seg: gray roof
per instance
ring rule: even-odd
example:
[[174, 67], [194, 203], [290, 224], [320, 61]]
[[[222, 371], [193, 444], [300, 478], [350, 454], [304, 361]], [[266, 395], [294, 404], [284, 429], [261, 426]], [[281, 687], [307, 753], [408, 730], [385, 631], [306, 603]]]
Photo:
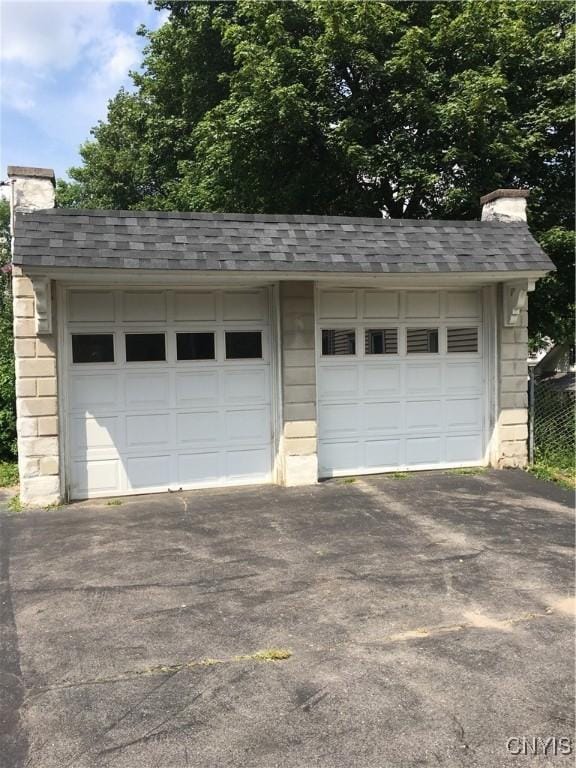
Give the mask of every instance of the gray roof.
[[296, 216], [56, 209], [17, 214], [14, 263], [27, 266], [83, 267], [197, 270], [332, 272], [369, 273], [406, 273], [550, 270], [555, 268], [530, 233], [526, 223]]

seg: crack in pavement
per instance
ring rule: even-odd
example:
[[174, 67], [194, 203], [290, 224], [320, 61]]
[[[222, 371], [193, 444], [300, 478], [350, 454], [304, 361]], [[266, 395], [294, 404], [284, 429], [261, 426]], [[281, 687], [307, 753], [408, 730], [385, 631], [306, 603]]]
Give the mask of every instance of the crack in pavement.
[[164, 583], [158, 582], [127, 584], [125, 585], [88, 585], [80, 587], [69, 586], [65, 586], [26, 588], [17, 588], [12, 590], [13, 593], [18, 594], [55, 593], [63, 592], [78, 593], [118, 592], [150, 588], [169, 589], [181, 588], [197, 586], [198, 587], [210, 587], [222, 583], [246, 579], [262, 575], [258, 572], [216, 578], [205, 578], [187, 582], [180, 582]]
[[96, 735], [95, 740], [89, 745], [73, 755], [63, 768], [73, 768], [77, 763], [79, 759], [91, 751], [96, 743], [101, 740], [124, 720], [136, 711], [140, 707], [153, 695], [169, 681], [176, 673], [172, 673], [157, 686], [150, 691], [148, 691], [141, 697], [120, 716], [117, 718], [100, 733]]
[[[160, 675], [171, 676], [186, 669], [203, 668], [253, 661], [262, 662], [276, 662], [286, 660], [292, 656], [292, 651], [271, 650], [219, 659], [206, 658], [167, 665], [159, 665], [126, 671], [114, 676], [91, 678], [73, 681], [65, 681], [53, 685], [31, 688], [23, 703], [28, 704], [45, 693], [90, 685], [101, 685]], [[516, 624], [549, 617], [557, 612], [552, 608], [548, 608], [544, 613], [529, 612], [501, 619], [492, 618], [484, 614], [467, 611], [463, 612], [468, 621], [451, 624], [423, 626], [386, 636], [380, 640], [361, 642], [346, 640], [323, 649], [325, 654], [345, 645], [355, 645], [361, 647], [380, 645], [386, 645], [413, 640], [419, 640], [474, 629], [489, 629], [509, 632]]]
[[285, 661], [292, 657], [292, 651], [280, 649], [269, 649], [222, 659], [207, 658], [166, 665], [159, 665], [126, 671], [115, 676], [91, 678], [74, 681], [64, 681], [55, 685], [45, 686], [30, 689], [31, 693], [26, 699], [26, 704], [47, 692], [79, 687], [87, 685], [99, 685], [125, 681], [137, 678], [164, 675], [172, 675], [185, 669], [189, 669], [254, 661], [262, 663]]

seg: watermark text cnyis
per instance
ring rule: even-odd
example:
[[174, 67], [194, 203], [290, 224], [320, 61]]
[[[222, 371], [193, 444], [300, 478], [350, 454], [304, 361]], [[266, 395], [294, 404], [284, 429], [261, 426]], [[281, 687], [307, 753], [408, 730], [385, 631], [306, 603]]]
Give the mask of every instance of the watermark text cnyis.
[[537, 755], [551, 757], [573, 755], [573, 741], [570, 737], [562, 736], [516, 736], [508, 739], [506, 743], [506, 749], [510, 754], [518, 756], [532, 756]]

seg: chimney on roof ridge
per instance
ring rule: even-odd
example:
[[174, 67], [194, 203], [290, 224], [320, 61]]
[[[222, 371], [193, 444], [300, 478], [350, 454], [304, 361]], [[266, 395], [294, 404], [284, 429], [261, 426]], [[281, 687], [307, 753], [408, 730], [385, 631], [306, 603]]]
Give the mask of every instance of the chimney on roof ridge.
[[480, 198], [482, 206], [481, 221], [519, 222], [520, 221], [526, 222], [527, 218], [526, 213], [526, 201], [529, 195], [529, 190], [525, 189], [498, 189]]
[[11, 188], [11, 201], [12, 215], [16, 212], [28, 212], [55, 207], [55, 175], [53, 169], [16, 166], [8, 166], [7, 172]]

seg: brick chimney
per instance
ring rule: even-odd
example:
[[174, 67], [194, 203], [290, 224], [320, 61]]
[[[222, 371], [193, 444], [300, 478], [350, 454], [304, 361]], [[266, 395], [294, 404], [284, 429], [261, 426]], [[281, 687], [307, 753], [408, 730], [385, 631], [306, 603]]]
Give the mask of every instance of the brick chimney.
[[498, 189], [480, 198], [482, 206], [481, 221], [488, 221], [517, 222], [527, 220], [526, 211], [526, 201], [529, 195], [529, 190], [523, 189]]

